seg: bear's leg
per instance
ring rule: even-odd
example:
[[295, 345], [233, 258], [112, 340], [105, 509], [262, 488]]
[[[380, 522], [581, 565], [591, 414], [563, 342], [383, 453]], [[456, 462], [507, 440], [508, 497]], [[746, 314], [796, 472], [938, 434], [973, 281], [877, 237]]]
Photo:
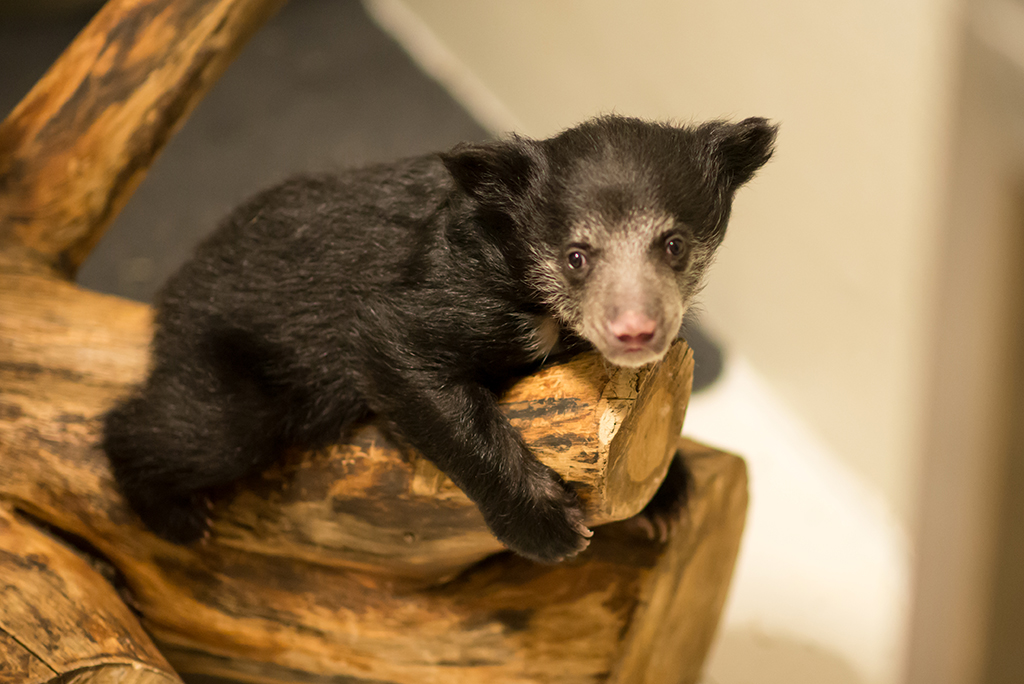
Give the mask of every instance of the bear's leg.
[[148, 527], [165, 538], [180, 543], [189, 543], [203, 537], [208, 527], [208, 495], [211, 490], [231, 483], [270, 462], [280, 448], [276, 427], [279, 422], [272, 400], [256, 385], [228, 381], [213, 368], [202, 366], [198, 359], [189, 367], [177, 366], [174, 371], [157, 368], [141, 391], [119, 405], [107, 415], [104, 445], [123, 493]]
[[384, 413], [399, 433], [443, 471], [476, 503], [489, 527], [497, 538], [520, 555], [543, 562], [554, 562], [574, 556], [588, 545], [591, 532], [584, 524], [582, 511], [575, 492], [558, 474], [537, 460], [524, 444], [521, 436], [499, 409], [493, 394], [481, 386], [438, 377], [428, 372], [402, 377], [394, 373], [382, 384], [392, 391], [376, 398]]

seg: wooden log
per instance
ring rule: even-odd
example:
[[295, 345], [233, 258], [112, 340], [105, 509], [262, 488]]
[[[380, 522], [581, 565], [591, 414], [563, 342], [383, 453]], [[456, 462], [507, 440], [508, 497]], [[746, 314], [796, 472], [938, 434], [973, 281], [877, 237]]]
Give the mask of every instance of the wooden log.
[[94, 684], [117, 681], [126, 684], [172, 684], [181, 681], [154, 645], [138, 621], [111, 586], [88, 562], [59, 541], [15, 515], [9, 502], [0, 504], [0, 617], [0, 682], [14, 684], [34, 684], [48, 682], [75, 682]]
[[[72, 284], [35, 274], [0, 274], [0, 417], [0, 448], [4, 474], [0, 493], [50, 523], [80, 535], [105, 537], [104, 551], [114, 553], [126, 537], [151, 538], [127, 509], [111, 482], [105, 457], [97, 448], [102, 413], [134, 383], [144, 378], [152, 314], [144, 305], [84, 291]], [[488, 531], [475, 505], [425, 458], [396, 449], [373, 422], [358, 429], [348, 443], [319, 454], [296, 454], [261, 475], [252, 477], [215, 504], [213, 533], [216, 545], [430, 582], [451, 576], [502, 547]], [[627, 518], [640, 511], [664, 478], [684, 416], [692, 373], [692, 357], [680, 341], [660, 365], [639, 371], [607, 368], [595, 354], [586, 354], [520, 381], [501, 401], [503, 407], [539, 457], [578, 488], [590, 526]]]
[[101, 9], [44, 76], [0, 126], [0, 258], [22, 268], [45, 265], [70, 278], [147, 171], [154, 158], [250, 36], [285, 0], [111, 0]]
[[207, 674], [261, 682], [387, 682], [391, 684], [552, 683], [668, 684], [697, 681], [723, 605], [742, 529], [746, 504], [746, 476], [742, 460], [683, 440], [680, 445], [693, 475], [692, 500], [665, 544], [649, 539], [630, 521], [597, 528], [591, 547], [577, 559], [558, 566], [541, 566], [508, 554], [495, 556], [439, 588], [411, 591], [371, 576], [230, 551], [183, 564], [165, 558], [157, 584], [139, 602], [149, 628], [172, 664], [182, 673]]
[[[76, 537], [118, 569], [124, 587], [166, 656], [179, 671], [238, 677], [249, 681], [456, 682], [695, 682], [722, 605], [741, 532], [746, 499], [743, 461], [683, 442], [693, 477], [690, 506], [666, 546], [644, 537], [640, 526], [627, 522], [600, 526], [590, 549], [573, 562], [553, 567], [535, 565], [507, 553], [489, 557], [443, 585], [438, 582], [467, 565], [468, 554], [453, 564], [411, 564], [395, 555], [368, 563], [365, 552], [352, 557], [343, 540], [331, 545], [304, 528], [302, 515], [322, 516], [318, 525], [332, 525], [333, 507], [324, 503], [337, 487], [349, 506], [363, 496], [365, 520], [372, 524], [390, 501], [410, 515], [424, 515], [429, 500], [442, 510], [458, 497], [418, 460], [376, 445], [297, 456], [219, 505], [214, 542], [190, 549], [169, 544], [144, 531], [117, 494], [98, 443], [100, 413], [144, 372], [151, 314], [146, 306], [88, 292], [60, 280], [28, 274], [0, 274], [0, 487], [0, 501]], [[607, 441], [610, 453], [625, 424], [636, 423], [642, 432], [663, 434], [666, 406], [651, 398], [687, 383], [688, 362], [664, 388], [652, 372], [638, 387], [635, 399], [590, 387], [588, 410], [595, 415], [599, 395], [617, 403], [617, 431]], [[514, 390], [529, 398], [529, 383], [538, 382], [533, 415], [546, 419], [536, 406], [569, 405], [556, 386], [579, 387], [582, 375], [559, 383], [552, 379], [576, 366], [565, 364]], [[625, 463], [596, 477], [588, 455], [573, 480], [591, 483], [590, 502], [614, 471], [637, 474]], [[547, 412], [551, 434], [571, 423], [565, 412]], [[552, 449], [567, 464], [586, 451]], [[642, 490], [652, 489], [663, 476], [660, 464]], [[603, 366], [585, 358], [574, 363], [591, 369]], [[462, 530], [455, 521], [439, 536]], [[599, 435], [602, 420], [589, 418]], [[658, 418], [642, 420], [641, 410]], [[642, 506], [644, 494], [628, 510]], [[491, 538], [486, 553], [498, 548]]]
[[[404, 453], [390, 444], [375, 422], [356, 430], [347, 443], [312, 457], [302, 455], [266, 472], [258, 482], [249, 481], [226, 506], [217, 506], [214, 531], [221, 545], [432, 581], [450, 577], [479, 560], [504, 548], [490, 533], [474, 503], [431, 463], [414, 453]], [[665, 476], [683, 420], [692, 378], [692, 357], [681, 341], [660, 365], [639, 371], [607, 368], [596, 353], [584, 354], [564, 364], [550, 366], [514, 385], [499, 403], [538, 458], [574, 485], [584, 505], [587, 525], [593, 526], [634, 516], [648, 502]]]
[[676, 521], [667, 542], [652, 540], [631, 520], [597, 528], [591, 547], [575, 560], [556, 566], [538, 565], [509, 554], [496, 555], [442, 586], [415, 589], [364, 573], [226, 548], [148, 548], [147, 540], [126, 540], [116, 563], [162, 652], [180, 673], [211, 675], [261, 683], [330, 682], [412, 684], [449, 683], [525, 684], [607, 682], [614, 684], [696, 683], [723, 604], [744, 521], [746, 502], [746, 474], [742, 459], [681, 439], [678, 444], [692, 475], [690, 504]]

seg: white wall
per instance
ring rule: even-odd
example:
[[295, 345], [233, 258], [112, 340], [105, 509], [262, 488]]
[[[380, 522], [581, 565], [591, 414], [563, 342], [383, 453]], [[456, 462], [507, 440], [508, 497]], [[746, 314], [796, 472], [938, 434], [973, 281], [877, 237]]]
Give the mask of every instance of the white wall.
[[[890, 508], [907, 523], [912, 519], [928, 293], [926, 288], [935, 251], [937, 195], [944, 158], [938, 151], [946, 129], [954, 16], [959, 0], [788, 0], [642, 1], [584, 0], [376, 0], [375, 6], [415, 14], [491, 97], [467, 96], [464, 101], [492, 126], [542, 137], [598, 113], [610, 112], [681, 121], [762, 115], [783, 123], [776, 157], [738, 197], [730, 231], [703, 298], [708, 325], [751, 362], [772, 386], [853, 469], [881, 491]], [[456, 95], [482, 89], [459, 87], [461, 70], [452, 83]]]

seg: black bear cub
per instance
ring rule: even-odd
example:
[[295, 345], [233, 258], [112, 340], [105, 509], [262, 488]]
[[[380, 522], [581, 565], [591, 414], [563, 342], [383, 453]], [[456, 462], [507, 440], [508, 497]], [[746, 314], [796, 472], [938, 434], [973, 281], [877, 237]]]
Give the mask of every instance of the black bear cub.
[[496, 405], [496, 395], [514, 378], [534, 370], [550, 353], [594, 347], [613, 365], [636, 366], [660, 360], [679, 330], [686, 310], [724, 234], [734, 193], [771, 156], [776, 129], [762, 118], [680, 127], [608, 115], [540, 141], [518, 137], [331, 175], [297, 177], [258, 195], [235, 210], [165, 286], [158, 299], [150, 374], [143, 386], [106, 415], [104, 446], [122, 490], [146, 525], [176, 543], [192, 542], [206, 535], [208, 493], [266, 466], [286, 447], [320, 448], [338, 440], [354, 422], [372, 413], [385, 419], [390, 429], [436, 464], [476, 503], [495, 536], [522, 556], [551, 563], [585, 549], [590, 534], [572, 488], [534, 457]]

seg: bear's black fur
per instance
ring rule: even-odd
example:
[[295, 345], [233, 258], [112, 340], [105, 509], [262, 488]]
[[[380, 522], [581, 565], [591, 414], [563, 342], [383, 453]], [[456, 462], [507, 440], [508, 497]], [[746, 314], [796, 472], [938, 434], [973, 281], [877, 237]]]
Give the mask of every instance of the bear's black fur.
[[299, 177], [262, 193], [236, 209], [166, 285], [158, 299], [150, 375], [144, 385], [106, 416], [104, 446], [125, 496], [151, 529], [173, 541], [191, 542], [206, 534], [206, 494], [268, 465], [287, 446], [318, 448], [338, 440], [353, 423], [373, 412], [446, 473], [479, 507], [495, 536], [523, 556], [552, 563], [584, 549], [589, 535], [574, 493], [555, 473], [535, 459], [495, 403], [510, 379], [533, 370], [554, 348], [574, 350], [593, 344], [613, 363], [638, 366], [664, 355], [716, 246], [722, 241], [734, 191], [770, 157], [776, 129], [761, 118], [681, 127], [604, 116], [543, 141], [512, 139], [330, 175]]

